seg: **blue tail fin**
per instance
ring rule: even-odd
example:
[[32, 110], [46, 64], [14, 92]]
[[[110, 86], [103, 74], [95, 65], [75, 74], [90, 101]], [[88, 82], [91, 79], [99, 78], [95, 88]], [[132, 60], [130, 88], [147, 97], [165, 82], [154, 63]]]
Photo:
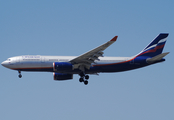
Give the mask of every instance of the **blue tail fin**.
[[136, 56], [144, 56], [153, 57], [158, 55], [162, 53], [163, 49], [167, 39], [168, 35], [168, 33], [162, 33], [160, 34], [146, 47]]

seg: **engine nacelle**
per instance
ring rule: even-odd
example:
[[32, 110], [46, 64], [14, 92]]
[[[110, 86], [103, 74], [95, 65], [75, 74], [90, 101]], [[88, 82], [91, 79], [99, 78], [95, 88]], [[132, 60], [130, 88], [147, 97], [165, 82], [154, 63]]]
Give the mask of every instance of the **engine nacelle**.
[[54, 62], [53, 65], [53, 70], [56, 71], [66, 71], [74, 69], [73, 68], [72, 64], [67, 62]]
[[73, 79], [73, 74], [69, 74], [57, 73], [53, 73], [54, 79], [55, 80], [66, 80]]

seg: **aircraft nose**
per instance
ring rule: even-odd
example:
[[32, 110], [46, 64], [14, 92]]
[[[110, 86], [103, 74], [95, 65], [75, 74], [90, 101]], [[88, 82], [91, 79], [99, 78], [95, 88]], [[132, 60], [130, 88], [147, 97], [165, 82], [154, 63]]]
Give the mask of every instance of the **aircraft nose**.
[[5, 67], [7, 66], [7, 62], [5, 61], [4, 61], [0, 64]]

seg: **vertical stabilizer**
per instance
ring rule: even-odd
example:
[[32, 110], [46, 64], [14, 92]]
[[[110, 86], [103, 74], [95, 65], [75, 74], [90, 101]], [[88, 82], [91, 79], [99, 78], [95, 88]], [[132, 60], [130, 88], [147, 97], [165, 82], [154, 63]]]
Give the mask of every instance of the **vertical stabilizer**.
[[162, 53], [163, 49], [167, 39], [168, 35], [168, 33], [162, 33], [160, 34], [146, 47], [136, 56], [144, 56], [153, 57], [158, 55]]

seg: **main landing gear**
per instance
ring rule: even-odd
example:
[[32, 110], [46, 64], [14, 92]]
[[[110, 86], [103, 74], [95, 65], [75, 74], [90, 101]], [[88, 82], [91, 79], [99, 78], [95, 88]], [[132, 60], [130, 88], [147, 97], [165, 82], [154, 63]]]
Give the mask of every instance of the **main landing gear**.
[[85, 85], [89, 84], [88, 83], [89, 75], [84, 75], [86, 74], [82, 73], [81, 72], [79, 82], [84, 82]]
[[19, 75], [18, 76], [20, 79], [22, 77], [21, 72], [22, 71], [18, 71]]

